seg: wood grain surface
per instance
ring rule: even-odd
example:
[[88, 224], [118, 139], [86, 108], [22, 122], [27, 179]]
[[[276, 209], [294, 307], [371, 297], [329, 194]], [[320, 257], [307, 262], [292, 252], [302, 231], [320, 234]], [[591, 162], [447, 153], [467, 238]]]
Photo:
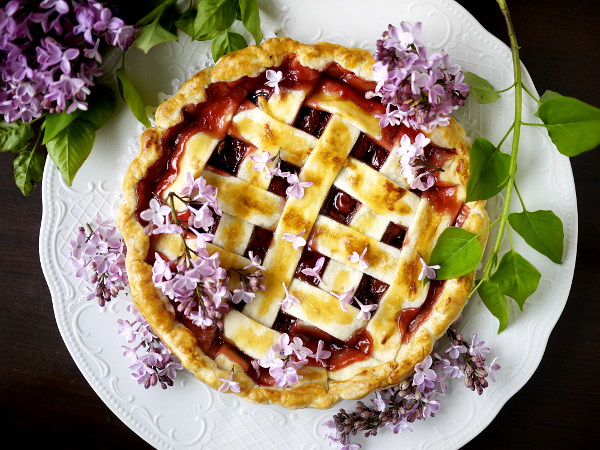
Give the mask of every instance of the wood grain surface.
[[[1, 311], [0, 316], [0, 337], [3, 347], [0, 369], [0, 414], [4, 440], [14, 438], [19, 447], [42, 445], [49, 448], [142, 449], [150, 447], [115, 416], [95, 393], [82, 376], [64, 345], [55, 321], [51, 298], [39, 263], [38, 240], [42, 212], [40, 187], [28, 198], [22, 197], [12, 180], [12, 158], [8, 155], [0, 155], [0, 241], [2, 248], [0, 260]], [[463, 448], [468, 449], [535, 449], [592, 448], [599, 437], [600, 400], [597, 386], [600, 370], [599, 346], [600, 336], [600, 278], [598, 225], [600, 221], [598, 196], [600, 149], [572, 159], [579, 209], [579, 246], [573, 286], [565, 309], [550, 337], [543, 360], [534, 375], [518, 393], [508, 401], [491, 425]], [[540, 93], [548, 89], [579, 98], [600, 107], [600, 2], [593, 0], [570, 1], [560, 0], [514, 0], [509, 2], [521, 48], [521, 57]], [[459, 1], [494, 35], [507, 42], [505, 25], [495, 1], [490, 0]], [[402, 437], [398, 436], [398, 449], [402, 448]]]

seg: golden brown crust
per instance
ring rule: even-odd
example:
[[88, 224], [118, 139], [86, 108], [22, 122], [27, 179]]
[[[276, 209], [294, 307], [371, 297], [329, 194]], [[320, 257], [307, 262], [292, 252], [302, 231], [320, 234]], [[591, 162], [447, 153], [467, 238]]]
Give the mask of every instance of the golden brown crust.
[[[150, 240], [136, 216], [138, 184], [161, 155], [161, 138], [166, 129], [181, 120], [181, 110], [185, 105], [203, 102], [206, 98], [206, 86], [218, 81], [233, 81], [245, 76], [256, 76], [268, 68], [279, 66], [287, 55], [294, 55], [302, 65], [321, 71], [331, 62], [335, 62], [366, 80], [372, 80], [373, 58], [367, 50], [351, 49], [328, 43], [305, 45], [286, 38], [266, 40], [261, 46], [244, 49], [221, 58], [214, 68], [205, 69], [186, 82], [178, 93], [158, 107], [156, 118], [156, 127], [145, 131], [141, 138], [141, 151], [127, 171], [123, 185], [124, 201], [119, 210], [118, 225], [125, 239], [128, 250], [126, 262], [133, 301], [161, 339], [199, 379], [216, 389], [220, 386], [219, 377], [229, 377], [229, 371], [219, 368], [217, 362], [203, 354], [198, 346], [195, 334], [177, 321], [172, 305], [152, 284], [152, 268], [146, 261], [151, 248]], [[396, 384], [412, 373], [414, 366], [430, 353], [434, 343], [457, 317], [465, 305], [474, 274], [446, 281], [444, 288], [429, 317], [420, 327], [407, 344], [401, 345], [399, 333], [385, 341], [395, 342], [396, 348], [388, 362], [382, 362], [372, 358], [327, 375], [325, 369], [306, 366], [300, 373], [304, 376], [299, 383], [286, 389], [259, 386], [240, 369], [235, 371], [234, 378], [241, 386], [240, 396], [256, 402], [278, 404], [290, 408], [312, 407], [327, 408], [341, 400], [359, 398], [376, 389]], [[436, 129], [429, 137], [440, 146], [457, 149], [457, 156], [445, 167], [444, 178], [459, 185], [459, 199], [463, 199], [468, 173], [469, 144], [460, 125], [452, 119], [450, 126]], [[477, 233], [487, 225], [488, 220], [483, 201], [467, 204], [469, 212], [462, 227]], [[386, 208], [400, 217], [404, 214], [416, 214], [397, 194]], [[356, 190], [368, 190], [365, 186], [354, 185]], [[302, 158], [313, 151], [308, 146]], [[347, 166], [357, 165], [356, 160], [348, 161]], [[480, 239], [483, 246], [487, 237], [484, 233]], [[426, 247], [431, 251], [432, 243]]]

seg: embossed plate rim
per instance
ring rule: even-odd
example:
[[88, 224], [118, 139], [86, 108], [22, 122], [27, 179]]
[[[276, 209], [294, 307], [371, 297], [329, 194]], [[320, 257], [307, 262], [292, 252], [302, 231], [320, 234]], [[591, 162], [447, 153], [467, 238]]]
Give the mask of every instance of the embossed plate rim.
[[[295, 448], [328, 448], [324, 438], [319, 438], [318, 421], [336, 411], [287, 411], [280, 408], [252, 405], [232, 397], [202, 390], [202, 384], [186, 375], [178, 376], [174, 390], [162, 391], [144, 390], [126, 379], [126, 363], [116, 348], [99, 346], [95, 339], [97, 334], [106, 333], [105, 329], [82, 329], [92, 304], [81, 301], [80, 284], [73, 280], [67, 267], [64, 245], [77, 225], [72, 214], [78, 208], [85, 212], [82, 198], [89, 203], [99, 201], [103, 213], [110, 213], [114, 205], [114, 185], [95, 174], [91, 164], [110, 166], [114, 150], [107, 148], [107, 134], [126, 135], [135, 123], [121, 103], [117, 114], [105, 128], [98, 133], [98, 142], [103, 142], [104, 161], [97, 147], [73, 190], [66, 187], [50, 160], [46, 165], [42, 185], [43, 214], [40, 235], [40, 260], [51, 294], [58, 327], [68, 349], [83, 375], [98, 395], [122, 421], [150, 444], [158, 448], [201, 448], [211, 442], [211, 447], [234, 448], [236, 440], [245, 436], [233, 436], [226, 442], [219, 442], [219, 429], [209, 420], [208, 409], [224, 420], [239, 421], [249, 436], [260, 436], [261, 430], [253, 429], [261, 417], [280, 425], [280, 433], [291, 433], [297, 437], [291, 444]], [[413, 425], [414, 432], [397, 436], [385, 432], [367, 442], [365, 448], [381, 448], [401, 442], [409, 448], [459, 448], [483, 430], [495, 416], [505, 402], [525, 384], [539, 364], [550, 333], [564, 307], [573, 275], [577, 237], [577, 216], [574, 183], [568, 159], [554, 155], [550, 157], [547, 169], [556, 172], [569, 207], [559, 206], [558, 210], [571, 213], [565, 222], [566, 252], [560, 277], [552, 277], [540, 287], [540, 294], [551, 289], [560, 281], [555, 297], [547, 300], [553, 308], [541, 309], [542, 316], [531, 315], [539, 308], [540, 302], [533, 298], [523, 315], [519, 315], [500, 339], [489, 334], [495, 327], [494, 319], [487, 314], [483, 320], [476, 320], [482, 308], [475, 303], [465, 312], [464, 328], [478, 330], [499, 351], [495, 353], [507, 362], [498, 382], [489, 387], [482, 399], [463, 389], [451, 389], [441, 412], [435, 419]], [[452, 1], [444, 0], [406, 1], [376, 0], [380, 5], [399, 4], [410, 12], [424, 5], [430, 6], [432, 12], [427, 18], [434, 21], [436, 11], [442, 11], [452, 17], [456, 24], [468, 27], [470, 33], [478, 34], [484, 47], [492, 49], [496, 65], [505, 66], [510, 63], [510, 54], [506, 46], [486, 31], [464, 8]], [[282, 13], [284, 28], [293, 38], [308, 40], [331, 37], [349, 45], [347, 34], [313, 26], [310, 16], [297, 11], [299, 2], [273, 0], [272, 7]], [[165, 413], [181, 415], [181, 411], [190, 411], [201, 429], [199, 439], [190, 433], [186, 444], [180, 436], [185, 431], [174, 427], [164, 429]], [[190, 409], [167, 408], [155, 409], [165, 393], [172, 397], [196, 390], [208, 399], [205, 408], [194, 403]], [[517, 339], [519, 333], [531, 333], [534, 328], [536, 338], [526, 350], [527, 361], [502, 354], [503, 342]], [[114, 322], [124, 308], [125, 300], [121, 299], [112, 303], [108, 310], [99, 314], [101, 324]], [[456, 423], [455, 409], [465, 410], [475, 417], [473, 422]], [[525, 138], [543, 139], [545, 151], [551, 151], [549, 139], [537, 130], [525, 133]], [[282, 444], [281, 435], [273, 435], [262, 444], [262, 448], [277, 448]], [[532, 182], [524, 178], [521, 190], [535, 204], [539, 199], [526, 187]], [[535, 253], [523, 249], [523, 254], [537, 264], [546, 265]], [[295, 22], [305, 25], [307, 35], [294, 34]], [[505, 104], [491, 107], [503, 112], [508, 111]], [[528, 151], [523, 151], [524, 158], [523, 167], [528, 165]], [[354, 5], [360, 6], [361, 1], [351, 0]], [[560, 272], [554, 266], [549, 274]], [[256, 437], [253, 448], [260, 448]], [[341, 4], [342, 0], [329, 1], [333, 4]], [[534, 88], [527, 74], [528, 86]], [[475, 135], [482, 132], [473, 129]]]

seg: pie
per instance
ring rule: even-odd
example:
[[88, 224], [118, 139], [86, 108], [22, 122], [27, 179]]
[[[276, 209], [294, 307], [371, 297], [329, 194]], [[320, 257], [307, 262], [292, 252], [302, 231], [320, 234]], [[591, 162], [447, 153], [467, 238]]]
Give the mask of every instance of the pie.
[[[368, 51], [325, 43], [305, 45], [286, 38], [276, 38], [222, 57], [215, 66], [198, 73], [156, 111], [156, 126], [142, 133], [140, 153], [128, 169], [124, 182], [124, 201], [119, 210], [118, 224], [128, 246], [127, 267], [133, 301], [159, 337], [199, 379], [217, 390], [227, 378], [240, 385], [238, 395], [256, 402], [277, 404], [290, 408], [327, 408], [341, 400], [361, 398], [374, 390], [399, 383], [431, 352], [434, 343], [458, 317], [466, 302], [474, 274], [444, 281], [418, 279], [439, 235], [448, 226], [458, 226], [475, 233], [483, 230], [488, 221], [483, 202], [465, 203], [470, 145], [461, 126], [456, 121], [427, 133], [426, 157], [437, 168], [434, 185], [426, 190], [411, 189], [401, 172], [397, 147], [403, 135], [413, 138], [420, 132], [397, 124], [382, 128], [376, 114], [386, 113], [383, 104], [365, 94], [374, 89], [372, 56]], [[211, 222], [212, 241], [205, 244], [208, 255], [218, 252], [223, 269], [248, 267], [256, 257], [263, 267], [264, 285], [249, 302], [232, 303], [221, 319], [222, 327], [199, 327], [180, 312], [172, 300], [153, 284], [153, 264], [159, 256], [170, 262], [182, 253], [182, 239], [171, 233], [147, 235], [148, 222], [140, 217], [153, 198], [165, 199], [185, 185], [188, 175], [201, 178], [218, 190], [217, 201], [222, 213]], [[312, 352], [325, 349], [329, 358], [308, 358], [295, 383], [280, 387], [260, 362], [284, 336], [301, 338], [304, 346]], [[260, 165], [276, 158], [285, 176], [266, 176]], [[266, 73], [280, 77], [274, 84]], [[286, 305], [284, 299], [296, 300]]]

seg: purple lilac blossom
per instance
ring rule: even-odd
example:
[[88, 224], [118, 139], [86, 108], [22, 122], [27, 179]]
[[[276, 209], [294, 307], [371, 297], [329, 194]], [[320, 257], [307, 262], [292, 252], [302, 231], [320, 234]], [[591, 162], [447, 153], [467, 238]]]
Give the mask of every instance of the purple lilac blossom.
[[146, 389], [152, 386], [159, 385], [164, 389], [173, 385], [173, 380], [176, 376], [177, 372], [183, 368], [179, 361], [164, 345], [154, 333], [147, 322], [132, 303], [126, 308], [134, 317], [133, 321], [118, 319], [118, 333], [126, 337], [128, 344], [137, 344], [133, 346], [122, 346], [124, 356], [132, 359], [133, 363], [129, 367], [132, 371], [131, 375], [139, 384], [143, 384]]
[[75, 239], [69, 241], [71, 250], [70, 259], [76, 277], [81, 278], [86, 282], [87, 300], [96, 300], [101, 307], [118, 295], [128, 284], [128, 280], [125, 267], [126, 246], [115, 225], [97, 215], [95, 229], [89, 224], [87, 230], [83, 227], [79, 228]]
[[[303, 342], [300, 338], [296, 337], [291, 342], [288, 333], [283, 333], [278, 340], [268, 351], [266, 357], [258, 360], [258, 365], [264, 368], [268, 368], [270, 376], [273, 378], [277, 386], [284, 388], [297, 383], [302, 377], [296, 372], [308, 363], [307, 357], [315, 357], [311, 350], [303, 346]], [[326, 357], [322, 351], [320, 357]]]
[[451, 63], [448, 55], [443, 51], [430, 53], [418, 36], [423, 25], [418, 21], [412, 28], [407, 22], [402, 22], [399, 27], [390, 25], [377, 42], [377, 48], [374, 56], [377, 61], [373, 68], [374, 79], [377, 83], [375, 91], [367, 94], [368, 99], [376, 96], [381, 97], [382, 104], [386, 106], [386, 113], [379, 116], [381, 126], [396, 125], [400, 122], [415, 129], [430, 130], [439, 125], [448, 125], [450, 113], [459, 106], [463, 106], [468, 95], [469, 86], [463, 82], [464, 75], [459, 66]]
[[412, 431], [409, 424], [417, 420], [423, 420], [434, 417], [441, 407], [439, 397], [444, 395], [448, 387], [447, 378], [454, 378], [453, 371], [464, 378], [466, 386], [480, 393], [487, 384], [485, 377], [489, 374], [490, 378], [495, 382], [494, 374], [501, 369], [495, 358], [489, 366], [484, 366], [485, 359], [482, 353], [490, 351], [476, 335], [471, 346], [467, 344], [460, 333], [452, 328], [448, 330], [447, 335], [451, 342], [443, 357], [435, 352], [416, 365], [414, 374], [396, 386], [376, 391], [369, 405], [361, 401], [357, 402], [356, 411], [348, 412], [342, 409], [330, 420], [322, 424], [326, 430], [325, 434], [331, 448], [361, 448], [356, 444], [351, 443], [350, 438], [360, 432], [366, 437], [375, 436], [380, 428], [390, 428], [395, 435], [406, 430]]
[[[170, 193], [165, 200], [154, 198], [150, 200], [148, 208], [140, 213], [140, 218], [148, 223], [144, 229], [147, 235], [167, 233], [180, 235], [184, 242], [184, 252], [173, 260], [168, 261], [156, 252], [152, 270], [152, 279], [154, 284], [166, 297], [172, 301], [177, 311], [203, 329], [215, 327], [222, 328], [222, 318], [230, 310], [230, 304], [248, 303], [254, 300], [255, 293], [265, 289], [262, 261], [257, 256], [250, 254], [250, 263], [240, 269], [231, 268], [239, 280], [239, 287], [229, 289], [230, 277], [228, 272], [221, 267], [219, 252], [207, 253], [206, 244], [214, 239], [214, 234], [210, 232], [216, 217], [222, 215], [217, 200], [217, 189], [207, 183], [203, 177], [194, 178], [192, 174], [187, 173], [184, 186], [180, 189], [179, 194]], [[196, 236], [195, 248], [190, 247], [188, 240], [190, 234]], [[178, 218], [181, 212], [189, 213], [189, 217], [184, 221]], [[178, 205], [175, 210], [175, 201]]]
[[94, 79], [103, 73], [100, 65], [102, 58], [98, 50], [99, 46], [111, 46], [125, 50], [132, 44], [135, 36], [135, 29], [113, 15], [111, 10], [95, 0], [76, 0], [69, 2], [62, 0], [46, 0], [39, 3], [20, 0], [11, 0], [0, 9], [0, 112], [6, 122], [22, 121], [29, 122], [45, 113], [73, 112], [78, 109], [87, 110], [86, 100], [95, 83]]

